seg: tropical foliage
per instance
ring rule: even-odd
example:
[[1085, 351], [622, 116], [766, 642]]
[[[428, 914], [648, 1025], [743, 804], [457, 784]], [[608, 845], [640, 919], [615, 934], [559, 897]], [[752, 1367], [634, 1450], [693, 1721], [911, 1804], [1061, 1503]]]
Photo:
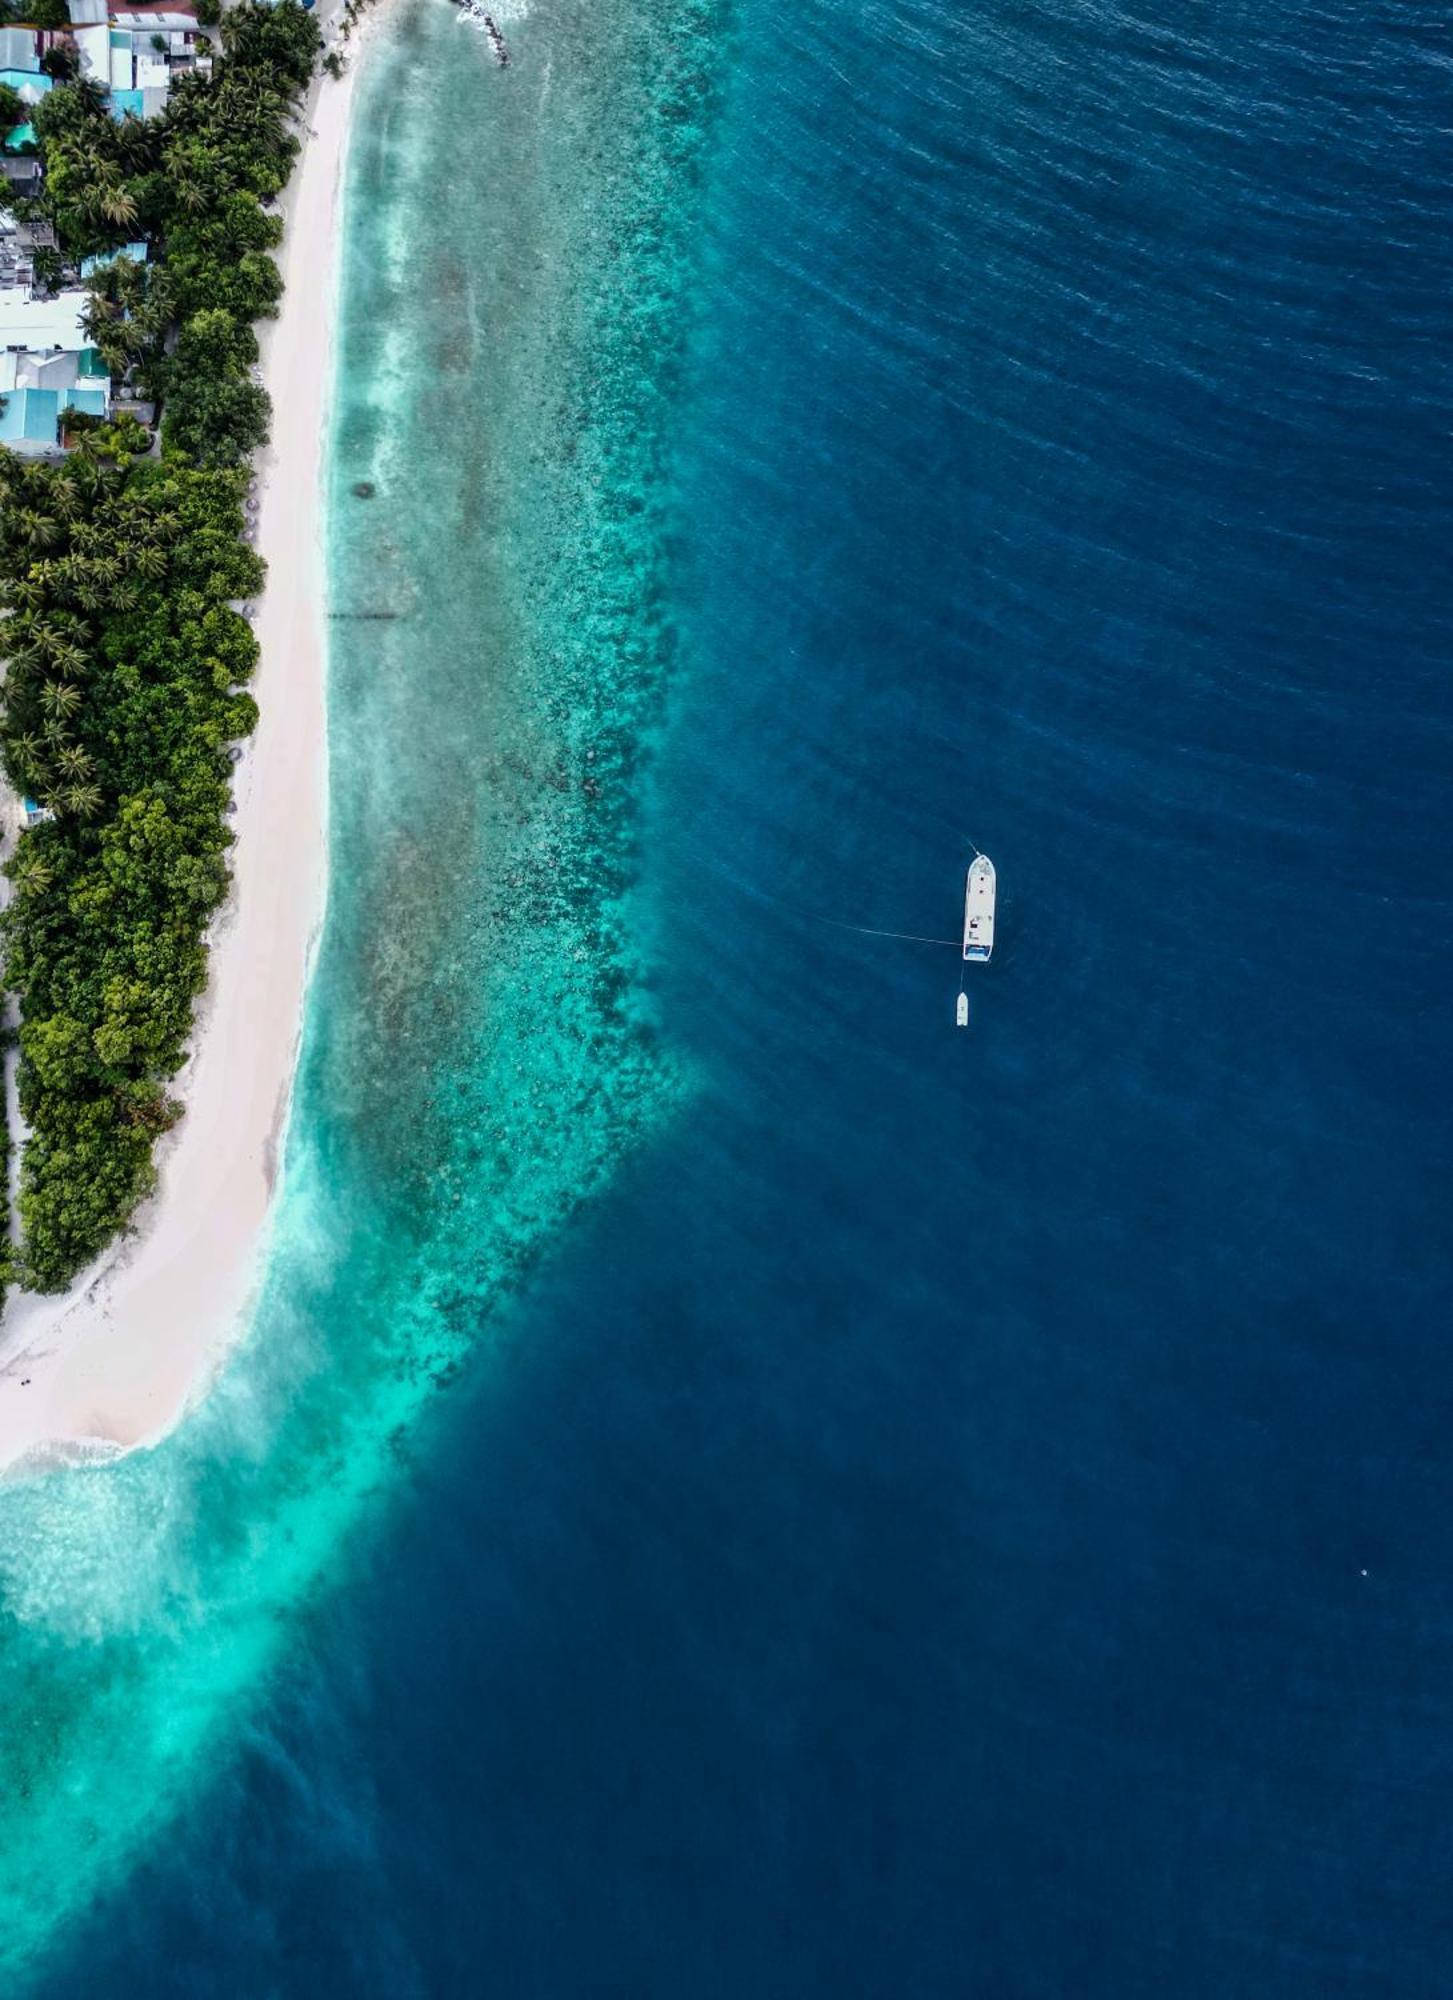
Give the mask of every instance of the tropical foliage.
[[289, 115], [317, 57], [317, 28], [295, 0], [268, 7], [246, 3], [226, 14], [215, 74], [179, 79], [161, 119], [113, 121], [85, 81], [54, 89], [34, 114], [46, 170], [43, 205], [65, 255], [77, 257], [145, 236], [152, 254], [145, 267], [118, 257], [93, 278], [88, 330], [116, 375], [132, 371], [164, 407], [162, 458], [144, 455], [145, 433], [128, 419], [86, 430], [65, 462], [39, 465], [0, 452], [0, 602], [7, 612], [0, 754], [12, 785], [48, 809], [8, 867], [14, 894], [4, 918], [7, 984], [21, 997], [20, 1103], [29, 1130], [20, 1168], [21, 1280], [39, 1289], [58, 1289], [121, 1227], [153, 1183], [152, 1143], [178, 1115], [165, 1086], [181, 1062], [206, 971], [205, 929], [226, 890], [231, 746], [253, 727], [254, 637], [236, 605], [261, 587], [263, 567], [243, 541], [244, 456], [266, 436], [267, 398], [251, 377], [258, 350], [251, 320], [275, 309], [281, 285], [270, 254], [279, 226], [263, 205], [284, 186], [296, 151]]

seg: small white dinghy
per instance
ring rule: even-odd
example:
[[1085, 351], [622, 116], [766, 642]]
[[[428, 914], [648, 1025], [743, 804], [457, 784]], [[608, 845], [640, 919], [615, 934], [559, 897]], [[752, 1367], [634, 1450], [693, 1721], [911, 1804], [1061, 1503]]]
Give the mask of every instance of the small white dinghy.
[[[962, 940], [923, 933], [909, 933], [823, 919], [836, 927], [862, 935], [951, 948], [961, 952], [961, 975], [955, 1015], [957, 1028], [966, 1029], [970, 1024], [970, 1004], [964, 983], [968, 963], [988, 963], [993, 951], [997, 884], [994, 863], [975, 847], [973, 861], [966, 872]], [[456, 0], [456, 4], [474, 4], [476, 0]]]

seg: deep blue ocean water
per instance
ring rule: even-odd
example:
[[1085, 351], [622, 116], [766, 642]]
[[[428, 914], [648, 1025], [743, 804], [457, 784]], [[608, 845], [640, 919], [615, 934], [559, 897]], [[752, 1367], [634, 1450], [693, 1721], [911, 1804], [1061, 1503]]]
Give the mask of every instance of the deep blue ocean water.
[[[790, 10], [738, 8], [701, 197], [690, 362], [671, 421], [677, 662], [639, 834], [635, 921], [661, 1029], [694, 1091], [535, 1271], [503, 1330], [405, 1448], [394, 1501], [298, 1631], [239, 1752], [56, 1963], [47, 1994], [604, 1996], [1444, 1996], [1453, 1990], [1453, 1471], [1449, 1451], [1449, 841], [1453, 340], [1448, 14], [1428, 7], [911, 0]], [[971, 839], [998, 863], [1001, 940], [957, 1035], [954, 955], [836, 927], [952, 934]]]

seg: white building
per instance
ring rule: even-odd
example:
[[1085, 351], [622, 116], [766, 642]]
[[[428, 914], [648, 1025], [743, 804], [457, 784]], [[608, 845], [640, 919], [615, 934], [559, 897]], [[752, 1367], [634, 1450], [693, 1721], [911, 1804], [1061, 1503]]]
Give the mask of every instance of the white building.
[[0, 349], [79, 351], [89, 345], [82, 322], [90, 294], [80, 287], [66, 289], [48, 298], [36, 296], [28, 286], [0, 287]]
[[108, 0], [67, 0], [82, 73], [110, 91], [112, 115], [155, 116], [164, 108], [174, 74], [196, 62], [199, 47], [210, 56], [205, 36], [199, 39], [195, 12], [184, 4], [108, 6]]
[[[104, 0], [101, 0], [103, 17], [99, 23], [80, 24], [74, 27], [74, 36], [80, 63], [81, 74], [107, 87], [110, 81], [110, 30], [104, 18]], [[72, 5], [80, 4], [80, 0], [72, 0]]]
[[194, 8], [179, 6], [157, 6], [153, 7], [117, 8], [111, 12], [110, 23], [114, 29], [147, 36], [155, 34], [197, 34], [197, 21]]
[[63, 417], [72, 410], [103, 417], [110, 412], [110, 384], [104, 365], [85, 333], [82, 322], [89, 294], [76, 288], [49, 298], [37, 298], [27, 286], [0, 287], [0, 396], [5, 400], [0, 415], [0, 444], [25, 455], [46, 455], [58, 451]]

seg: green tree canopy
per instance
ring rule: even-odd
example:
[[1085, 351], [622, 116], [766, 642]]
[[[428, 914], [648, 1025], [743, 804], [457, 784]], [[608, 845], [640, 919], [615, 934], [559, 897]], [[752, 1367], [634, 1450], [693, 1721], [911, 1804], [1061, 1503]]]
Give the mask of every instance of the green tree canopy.
[[0, 609], [7, 614], [8, 667], [0, 691], [0, 758], [12, 783], [46, 802], [54, 816], [23, 835], [7, 870], [17, 891], [0, 919], [8, 983], [21, 999], [19, 1094], [29, 1133], [20, 1171], [21, 1279], [38, 1289], [59, 1289], [124, 1223], [153, 1185], [152, 1144], [178, 1114], [164, 1087], [182, 1060], [206, 969], [205, 928], [226, 891], [231, 744], [256, 724], [247, 684], [256, 663], [256, 639], [235, 605], [261, 587], [263, 566], [242, 539], [242, 460], [267, 435], [268, 400], [251, 375], [258, 351], [252, 320], [275, 309], [281, 286], [272, 255], [280, 226], [261, 204], [284, 185], [297, 150], [291, 117], [318, 52], [317, 26], [295, 0], [268, 7], [244, 0], [222, 22], [223, 54], [211, 74], [179, 78], [160, 119], [110, 119], [103, 94], [86, 78], [54, 88], [33, 114], [46, 172], [41, 208], [70, 258], [145, 236], [148, 263], [117, 259], [92, 277], [86, 326], [114, 374], [135, 371], [164, 402], [162, 459], [137, 455], [146, 435], [127, 417], [94, 427], [59, 465], [0, 454]]

